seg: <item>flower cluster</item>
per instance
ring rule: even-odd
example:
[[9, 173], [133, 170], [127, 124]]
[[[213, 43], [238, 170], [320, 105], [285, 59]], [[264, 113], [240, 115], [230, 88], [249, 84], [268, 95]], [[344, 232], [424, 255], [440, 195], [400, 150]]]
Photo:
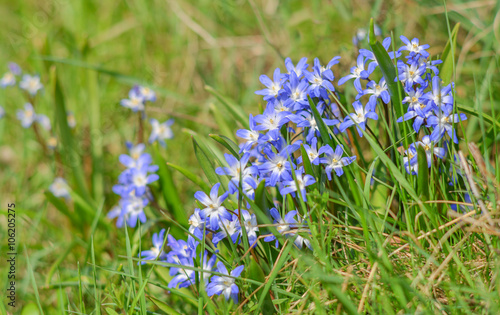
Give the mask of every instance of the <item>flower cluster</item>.
[[122, 227], [125, 221], [129, 227], [135, 227], [138, 219], [143, 223], [147, 222], [144, 209], [152, 198], [148, 185], [158, 180], [159, 176], [155, 172], [160, 168], [156, 165], [152, 165], [152, 158], [150, 154], [144, 152], [145, 148], [144, 144], [133, 145], [128, 141], [126, 145], [129, 151], [129, 155], [124, 154], [120, 155], [119, 160], [126, 168], [118, 177], [119, 184], [113, 186], [113, 192], [121, 197], [119, 204], [108, 213], [108, 218], [118, 218], [116, 223], [117, 227]]
[[143, 86], [136, 85], [128, 92], [129, 99], [123, 99], [119, 102], [123, 107], [131, 109], [134, 112], [143, 112], [145, 109], [145, 104], [147, 101], [152, 102], [156, 101], [156, 96], [155, 92], [151, 89]]
[[[303, 58], [295, 65], [289, 57], [285, 61], [285, 73], [279, 68], [275, 69], [272, 78], [265, 75], [260, 75], [260, 81], [266, 88], [254, 92], [262, 96], [267, 105], [261, 114], [249, 116], [248, 129], [240, 129], [235, 134], [243, 140], [239, 145], [239, 153], [225, 154], [225, 165], [214, 169], [221, 180], [208, 191], [198, 191], [194, 195], [198, 205], [189, 219], [189, 235], [187, 241], [177, 240], [169, 235], [166, 244], [171, 251], [163, 251], [163, 231], [153, 236], [153, 249], [139, 253], [143, 263], [147, 260], [158, 260], [170, 263], [170, 273], [173, 278], [168, 287], [187, 287], [193, 285], [196, 279], [203, 280], [208, 296], [224, 294], [226, 299], [232, 298], [237, 302], [239, 290], [235, 280], [244, 269], [244, 265], [234, 266], [230, 274], [226, 267], [228, 263], [217, 260], [220, 246], [239, 247], [244, 241], [247, 247], [258, 247], [260, 239], [278, 248], [283, 237], [291, 240], [297, 248], [311, 248], [308, 207], [300, 206], [309, 203], [308, 191], [316, 189], [327, 180], [331, 181], [343, 175], [347, 167], [357, 159], [351, 153], [352, 139], [344, 135], [350, 127], [355, 127], [360, 137], [364, 136], [370, 120], [377, 121], [379, 104], [388, 104], [391, 100], [388, 84], [383, 76], [374, 72], [380, 67], [374, 53], [366, 49], [361, 49], [356, 63], [348, 75], [339, 79], [338, 87], [352, 80], [357, 94], [352, 104], [353, 112], [342, 115], [340, 110], [339, 95], [334, 86], [335, 76], [331, 68], [339, 62], [340, 57], [334, 57], [325, 66], [316, 58], [311, 68], [307, 63], [307, 59]], [[453, 101], [451, 93], [452, 85], [441, 88], [436, 65], [440, 61], [429, 61], [428, 45], [420, 45], [418, 39], [410, 41], [402, 37], [404, 46], [396, 51], [389, 51], [391, 39], [387, 37], [382, 44], [392, 60], [402, 57], [404, 51], [409, 51], [405, 61], [397, 60], [399, 75], [395, 82], [400, 81], [406, 94], [403, 104], [408, 104], [408, 111], [401, 120], [414, 119], [417, 135], [422, 125], [433, 130], [406, 149], [405, 167], [410, 172], [416, 172], [415, 160], [418, 146], [424, 147], [430, 167], [433, 155], [443, 158], [446, 149], [433, 145], [447, 133], [456, 142], [456, 137], [451, 124], [460, 120], [464, 120], [466, 116], [451, 116]], [[274, 207], [266, 209], [273, 222], [274, 229], [259, 225], [251, 207], [261, 186], [273, 197]], [[200, 242], [206, 242], [211, 250], [203, 252], [197, 248]], [[198, 266], [202, 266], [203, 279], [197, 270]], [[215, 271], [218, 275], [210, 277]]]

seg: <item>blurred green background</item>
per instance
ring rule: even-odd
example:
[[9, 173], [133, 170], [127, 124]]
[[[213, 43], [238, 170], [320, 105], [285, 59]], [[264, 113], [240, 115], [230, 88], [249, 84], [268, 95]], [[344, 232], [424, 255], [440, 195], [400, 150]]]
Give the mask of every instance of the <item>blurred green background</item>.
[[[352, 39], [360, 28], [367, 28], [371, 16], [382, 29], [383, 37], [403, 34], [409, 38], [417, 37], [431, 46], [430, 52], [434, 57], [442, 51], [455, 24], [461, 22], [456, 53], [456, 86], [458, 103], [491, 113], [491, 108], [498, 108], [499, 81], [498, 58], [500, 31], [500, 3], [496, 1], [446, 1], [446, 9], [442, 1], [367, 1], [363, 0], [307, 1], [250, 0], [240, 1], [199, 0], [103, 1], [64, 0], [44, 1], [1, 1], [0, 6], [0, 69], [6, 69], [9, 60], [18, 63], [26, 73], [39, 73], [45, 88], [37, 103], [37, 111], [54, 118], [54, 106], [50, 88], [50, 68], [55, 66], [63, 88], [67, 108], [75, 113], [76, 123], [75, 136], [78, 140], [85, 174], [95, 198], [103, 203], [103, 216], [119, 199], [111, 193], [111, 188], [122, 169], [117, 156], [125, 152], [124, 141], [134, 139], [137, 117], [118, 104], [134, 83], [152, 85], [159, 99], [146, 110], [148, 116], [163, 121], [172, 117], [177, 120], [174, 126], [175, 138], [167, 143], [167, 160], [201, 175], [191, 144], [190, 131], [206, 137], [210, 132], [231, 135], [239, 127], [205, 88], [206, 84], [240, 104], [246, 113], [256, 113], [263, 100], [253, 92], [260, 88], [259, 74], [271, 74], [275, 66], [284, 69], [283, 57], [291, 57], [295, 62], [305, 55], [311, 64], [315, 56], [325, 63], [338, 54], [342, 57], [340, 64], [333, 68], [336, 79], [347, 74], [357, 55]], [[44, 305], [47, 309], [56, 308], [61, 297], [67, 295], [71, 304], [77, 288], [71, 284], [76, 278], [78, 261], [85, 275], [89, 275], [88, 256], [88, 235], [71, 229], [67, 219], [45, 201], [44, 193], [55, 177], [55, 162], [44, 157], [31, 129], [23, 130], [14, 114], [26, 101], [18, 90], [0, 90], [0, 103], [6, 110], [8, 116], [0, 121], [0, 186], [1, 214], [6, 212], [6, 202], [16, 202], [19, 216], [17, 221], [19, 253], [17, 294], [20, 309], [35, 299], [24, 258], [27, 249]], [[115, 266], [120, 263], [117, 255], [124, 255], [123, 231], [113, 228], [109, 231], [97, 229], [95, 236], [96, 264], [104, 266]], [[187, 213], [193, 209], [192, 195], [197, 188], [177, 173], [172, 173]], [[481, 129], [477, 120], [471, 119], [467, 126], [467, 136], [474, 138]], [[91, 178], [92, 169], [100, 168], [100, 178]], [[0, 231], [4, 234], [5, 218], [2, 214]], [[47, 284], [62, 282], [67, 283], [59, 286]], [[46, 278], [52, 268], [52, 279]], [[151, 233], [160, 229], [153, 226]], [[2, 252], [7, 244], [1, 244]]]

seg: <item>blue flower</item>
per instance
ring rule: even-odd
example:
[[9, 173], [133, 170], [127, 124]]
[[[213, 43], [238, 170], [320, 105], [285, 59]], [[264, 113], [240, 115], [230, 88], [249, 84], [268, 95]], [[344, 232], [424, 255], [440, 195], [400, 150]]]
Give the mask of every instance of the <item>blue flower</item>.
[[166, 144], [165, 140], [174, 138], [173, 137], [173, 133], [170, 127], [174, 122], [174, 120], [170, 119], [160, 124], [157, 119], [151, 119], [150, 121], [152, 128], [151, 134], [149, 139], [149, 143], [153, 143], [153, 142], [157, 141], [163, 146], [167, 145]]
[[363, 135], [361, 130], [365, 130], [367, 118], [368, 119], [378, 120], [378, 115], [374, 112], [375, 108], [375, 104], [369, 103], [363, 108], [362, 104], [358, 101], [356, 101], [352, 104], [355, 110], [355, 113], [350, 113], [339, 126], [339, 131], [343, 132], [348, 128], [356, 124], [357, 129], [360, 137], [364, 136]]
[[304, 108], [308, 106], [307, 94], [309, 86], [306, 80], [300, 80], [293, 71], [289, 76], [289, 81], [284, 85], [284, 89], [288, 97], [288, 102], [284, 102], [283, 105], [284, 109], [289, 109], [284, 111], [296, 110]]
[[258, 142], [260, 136], [259, 131], [255, 129], [257, 125], [251, 113], [249, 116], [249, 124], [250, 128], [249, 130], [243, 129], [241, 129], [236, 132], [236, 136], [237, 136], [247, 141], [240, 145], [240, 153], [249, 151], [252, 147], [252, 146]]
[[334, 85], [330, 82], [334, 80], [333, 72], [329, 69], [325, 69], [323, 72], [319, 66], [315, 66], [312, 72], [306, 71], [304, 74], [305, 78], [309, 81], [310, 85], [308, 89], [308, 92], [311, 96], [318, 97], [328, 98], [328, 93], [327, 95], [326, 90], [331, 91], [335, 91]]
[[326, 145], [321, 147], [318, 154], [325, 154], [325, 157], [319, 159], [321, 164], [326, 164], [325, 172], [326, 172], [329, 181], [332, 179], [331, 174], [333, 169], [335, 171], [337, 176], [341, 176], [344, 172], [343, 171], [343, 167], [348, 165], [352, 163], [352, 162], [356, 160], [356, 156], [348, 157], [342, 157], [343, 153], [343, 146], [338, 144], [334, 152], [330, 145]]
[[53, 183], [49, 186], [49, 191], [56, 197], [61, 197], [67, 199], [71, 198], [70, 197], [69, 187], [67, 183], [63, 178], [59, 177], [55, 178]]
[[219, 167], [215, 170], [216, 174], [221, 175], [227, 175], [232, 176], [228, 186], [229, 190], [231, 194], [238, 191], [238, 187], [240, 180], [244, 180], [247, 176], [254, 175], [258, 174], [258, 169], [253, 166], [247, 167], [248, 161], [250, 157], [250, 153], [246, 153], [241, 157], [239, 162], [233, 155], [225, 153], [224, 155], [229, 167]]
[[351, 74], [341, 78], [338, 82], [338, 86], [342, 85], [349, 80], [355, 78], [354, 85], [358, 87], [356, 88], [359, 90], [361, 85], [360, 84], [360, 79], [368, 79], [368, 78], [371, 73], [370, 71], [365, 70], [365, 61], [364, 56], [360, 54], [357, 58], [357, 65], [353, 67], [350, 69], [351, 73]]
[[317, 148], [317, 138], [315, 137], [310, 140], [310, 145], [306, 144], [303, 144], [303, 146], [308, 156], [310, 162], [314, 165], [319, 165], [319, 154]]
[[76, 125], [76, 120], [73, 112], [71, 111], [67, 111], [67, 122], [69, 127], [73, 129]]
[[145, 264], [147, 260], [156, 260], [157, 258], [160, 260], [164, 259], [165, 253], [164, 253], [162, 248], [165, 237], [165, 229], [161, 229], [160, 233], [154, 233], [152, 239], [153, 247], [149, 250], [143, 251], [137, 255], [141, 258], [141, 264]]
[[298, 144], [293, 144], [284, 148], [278, 153], [273, 152], [269, 147], [264, 148], [264, 152], [267, 156], [267, 161], [259, 166], [259, 170], [264, 174], [268, 174], [269, 176], [266, 181], [266, 186], [275, 186], [278, 181], [285, 180], [291, 180], [292, 178], [290, 174], [291, 166], [288, 160], [289, 155], [290, 155], [300, 147]]
[[[294, 195], [294, 192], [299, 191], [304, 201], [307, 201], [306, 187], [315, 183], [316, 181], [313, 176], [304, 173], [303, 169], [299, 169], [295, 171], [296, 178], [297, 184], [294, 179], [287, 181], [283, 181], [284, 188], [280, 190], [281, 195], [284, 196], [291, 193]], [[297, 186], [298, 183], [298, 188]]]
[[194, 234], [194, 231], [197, 229], [202, 232], [205, 228], [207, 221], [206, 219], [199, 208], [196, 208], [194, 212], [189, 218], [189, 226], [190, 224], [189, 231], [190, 233]]
[[294, 66], [292, 61], [290, 58], [286, 58], [285, 61], [285, 66], [288, 72], [288, 76], [289, 76], [293, 73], [295, 74], [297, 78], [299, 78], [303, 75], [304, 71], [308, 68], [307, 59], [308, 58], [304, 57], [299, 60], [299, 61], [296, 66]]
[[418, 133], [420, 129], [421, 126], [428, 117], [430, 117], [433, 107], [430, 105], [426, 105], [422, 103], [418, 103], [421, 104], [416, 106], [411, 110], [410, 110], [397, 120], [398, 123], [409, 120], [415, 118], [413, 125], [413, 127], [416, 133]]
[[131, 185], [135, 191], [136, 196], [142, 196], [146, 191], [147, 185], [159, 179], [159, 176], [156, 174], [148, 174], [148, 166], [144, 166], [140, 168], [132, 168], [130, 173], [130, 177]]
[[240, 234], [238, 230], [238, 218], [236, 218], [232, 217], [230, 221], [222, 217], [219, 223], [220, 231], [213, 236], [212, 241], [216, 246], [221, 240], [222, 240], [228, 236], [229, 236], [232, 242], [235, 243], [237, 242], [239, 234]]
[[425, 100], [423, 97], [425, 88], [420, 87], [416, 89], [416, 90], [412, 88], [410, 89], [405, 89], [405, 91], [408, 95], [403, 99], [402, 103], [404, 104], [408, 104], [408, 111], [413, 111], [416, 107], [420, 107], [422, 109], [426, 107]]
[[18, 110], [17, 113], [17, 117], [21, 122], [21, 124], [23, 128], [29, 128], [36, 121], [37, 115], [34, 110], [33, 106], [29, 103], [24, 104], [24, 110]]
[[144, 209], [147, 205], [149, 203], [147, 198], [137, 197], [132, 194], [126, 199], [121, 199], [118, 206], [116, 206], [108, 213], [107, 217], [110, 219], [118, 218], [116, 225], [117, 227], [121, 228], [124, 222], [126, 222], [128, 226], [133, 228], [136, 226], [138, 218], [144, 225], [147, 219], [144, 213]]
[[31, 96], [35, 96], [39, 90], [43, 89], [43, 85], [41, 84], [39, 76], [35, 75], [32, 76], [30, 75], [25, 74], [22, 78], [21, 82], [19, 83], [19, 87], [22, 89], [27, 91]]
[[[319, 129], [316, 121], [314, 117], [310, 111], [299, 111], [296, 115], [292, 114], [287, 117], [293, 122], [296, 123], [297, 127], [309, 128], [306, 138], [307, 143], [315, 136], [319, 133]], [[322, 119], [326, 126], [332, 126], [341, 122], [336, 119]], [[318, 109], [321, 116], [322, 110]]]
[[9, 67], [9, 71], [5, 73], [3, 77], [0, 80], [0, 87], [4, 88], [8, 86], [14, 86], [16, 82], [16, 76], [21, 74], [21, 70], [19, 66], [15, 63], [11, 62], [8, 67]]
[[430, 140], [430, 136], [429, 135], [425, 135], [422, 139], [421, 141], [417, 141], [417, 145], [421, 146], [425, 151], [429, 169], [431, 167], [432, 159], [432, 155], [436, 155], [439, 158], [443, 159], [446, 153], [446, 149], [441, 147], [435, 147], [433, 142]]
[[458, 143], [455, 130], [452, 125], [452, 123], [456, 123], [468, 119], [464, 113], [456, 114], [452, 113], [453, 109], [452, 105], [447, 105], [440, 106], [440, 109], [434, 109], [435, 115], [430, 116], [427, 120], [428, 125], [434, 129], [430, 136], [430, 140], [435, 142], [442, 138], [446, 132], [454, 143]]
[[409, 65], [405, 63], [400, 60], [398, 60], [397, 64], [399, 73], [399, 77], [395, 79], [395, 81], [400, 80], [404, 84], [406, 89], [412, 88], [414, 84], [418, 83], [422, 86], [426, 86], [427, 83], [423, 80], [422, 76], [426, 71], [426, 66], [417, 64], [413, 62]]
[[437, 76], [432, 77], [432, 91], [426, 93], [422, 98], [431, 101], [434, 106], [440, 107], [443, 105], [453, 105], [453, 97], [451, 93], [452, 85], [450, 84], [442, 88], [441, 87], [442, 80]]
[[276, 68], [273, 75], [273, 81], [266, 75], [261, 75], [259, 78], [260, 82], [266, 86], [266, 89], [259, 90], [255, 92], [255, 94], [264, 96], [264, 100], [269, 101], [274, 100], [282, 91], [282, 81], [283, 77], [281, 73], [279, 68]]
[[[276, 224], [276, 228], [279, 233], [288, 236], [290, 235], [291, 227], [297, 223], [294, 217], [296, 216], [297, 212], [296, 210], [290, 211], [286, 214], [283, 219], [276, 208], [271, 208], [270, 211], [271, 216], [274, 218], [274, 224]], [[278, 249], [279, 245], [279, 242], [275, 235], [272, 234], [264, 238], [264, 242], [270, 242], [276, 240], [275, 245]]]
[[290, 120], [286, 117], [291, 113], [287, 112], [277, 112], [274, 107], [273, 103], [268, 103], [266, 108], [263, 113], [263, 114], [255, 116], [254, 121], [260, 124], [254, 128], [254, 130], [261, 131], [278, 129]]
[[415, 144], [411, 144], [408, 149], [409, 150], [405, 150], [404, 154], [406, 155], [403, 159], [404, 165], [407, 172], [412, 175], [417, 175], [418, 173], [418, 163], [417, 150], [415, 146]]
[[[241, 210], [241, 213], [242, 219], [248, 239], [250, 247], [252, 245], [256, 246], [257, 236], [257, 232], [259, 232], [259, 228], [257, 222], [257, 220], [255, 214], [251, 214], [246, 210]], [[237, 219], [236, 221], [238, 222], [237, 227], [238, 231], [240, 235], [241, 236], [243, 232], [243, 228], [242, 228], [240, 223]]]
[[225, 200], [229, 193], [227, 192], [220, 196], [218, 196], [218, 191], [221, 183], [216, 183], [212, 188], [210, 192], [210, 197], [205, 193], [201, 191], [196, 192], [194, 196], [207, 208], [201, 209], [201, 214], [208, 219], [210, 224], [210, 228], [215, 231], [219, 229], [219, 221], [223, 218], [230, 220], [232, 216], [222, 204]]
[[[367, 83], [367, 88], [363, 91], [362, 95], [366, 95], [370, 95], [369, 102], [371, 106], [375, 107], [379, 98], [381, 98], [384, 103], [388, 104], [390, 100], [390, 95], [388, 91], [388, 87], [386, 83], [385, 78], [382, 78], [378, 84], [374, 81], [369, 81], [371, 82]], [[359, 95], [355, 98], [358, 99], [361, 95]]]
[[0, 119], [4, 117], [5, 115], [5, 111], [3, 107], [1, 105], [0, 108]]
[[238, 297], [239, 289], [235, 282], [235, 277], [239, 277], [244, 268], [243, 265], [237, 267], [232, 270], [230, 274], [228, 272], [226, 268], [222, 262], [217, 262], [217, 272], [227, 275], [232, 277], [222, 276], [214, 276], [210, 279], [210, 283], [208, 284], [206, 290], [208, 296], [219, 295], [223, 294], [226, 299], [232, 298], [235, 303], [239, 302], [238, 301]]
[[122, 106], [130, 109], [134, 112], [140, 111], [144, 111], [144, 103], [145, 99], [143, 95], [140, 92], [139, 88], [135, 87], [129, 91], [129, 98], [127, 99], [123, 99], [119, 102]]
[[401, 41], [406, 45], [399, 48], [398, 52], [404, 51], [408, 51], [410, 52], [410, 56], [413, 56], [417, 54], [422, 56], [425, 58], [429, 57], [429, 53], [424, 50], [430, 47], [428, 44], [422, 45], [419, 44], [419, 39], [417, 38], [413, 38], [410, 43], [410, 41], [405, 36], [401, 35], [400, 37]]
[[144, 101], [148, 101], [152, 102], [156, 101], [156, 95], [154, 91], [151, 88], [142, 86], [137, 86], [135, 87], [142, 96], [144, 100]]

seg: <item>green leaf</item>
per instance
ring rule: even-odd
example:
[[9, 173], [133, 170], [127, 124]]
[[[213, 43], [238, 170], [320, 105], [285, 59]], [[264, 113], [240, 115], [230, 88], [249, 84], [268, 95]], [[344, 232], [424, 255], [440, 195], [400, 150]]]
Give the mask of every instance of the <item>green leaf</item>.
[[418, 146], [417, 152], [418, 166], [418, 183], [417, 192], [423, 202], [429, 200], [429, 172], [427, 159], [425, 150], [422, 146]]
[[487, 122], [492, 125], [495, 125], [500, 128], [500, 120], [495, 119], [491, 116], [483, 112], [479, 112], [472, 108], [459, 105], [456, 105], [458, 110], [463, 112], [467, 114], [475, 116], [479, 118], [483, 118], [485, 122]]
[[85, 179], [83, 169], [80, 158], [77, 152], [73, 136], [67, 121], [67, 115], [64, 96], [57, 76], [57, 72], [54, 67], [51, 72], [53, 87], [53, 93], [56, 110], [56, 125], [58, 128], [65, 159], [66, 164], [71, 168], [77, 190], [86, 200], [91, 200], [85, 184]]
[[385, 49], [380, 42], [378, 42], [374, 33], [374, 28], [373, 19], [371, 19], [370, 24], [370, 46], [373, 52], [387, 84], [390, 92], [392, 105], [396, 113], [397, 117], [401, 117], [404, 114], [402, 102], [401, 95], [403, 95], [403, 88], [399, 80], [395, 82], [397, 74], [395, 66], [392, 61], [389, 55]]
[[442, 63], [439, 68], [439, 75], [442, 81], [443, 81], [443, 85], [448, 85], [452, 80], [454, 63], [453, 61], [454, 57], [455, 57], [453, 53], [456, 52], [456, 44], [458, 31], [460, 27], [460, 23], [457, 23], [453, 29], [450, 38], [447, 43], [445, 47], [441, 56]]
[[238, 145], [228, 138], [222, 135], [210, 134], [209, 137], [210, 137], [216, 141], [221, 144], [230, 151], [230, 153], [234, 156], [239, 160], [240, 159], [240, 155], [239, 154], [238, 155], [239, 149]]
[[188, 226], [188, 218], [187, 213], [184, 208], [180, 199], [178, 191], [171, 174], [164, 159], [159, 150], [158, 144], [154, 144], [153, 146], [154, 155], [154, 159], [155, 163], [159, 166], [158, 174], [160, 177], [159, 181], [165, 203], [178, 223], [184, 226]]
[[216, 97], [225, 108], [233, 117], [235, 119], [245, 128], [249, 128], [249, 122], [248, 117], [243, 111], [239, 105], [223, 96], [212, 87], [207, 85], [204, 89]]
[[174, 169], [178, 171], [182, 174], [188, 179], [190, 180], [202, 189], [203, 191], [208, 192], [210, 191], [210, 187], [198, 176], [190, 171], [177, 165], [167, 162], [167, 166]]
[[164, 302], [152, 296], [147, 296], [158, 308], [167, 314], [179, 315], [181, 314], [174, 309]]
[[317, 125], [320, 132], [321, 137], [324, 143], [325, 144], [329, 144], [333, 149], [334, 147], [333, 142], [329, 134], [328, 129], [323, 120], [312, 99], [308, 96], [309, 104], [313, 114], [315, 120]]
[[213, 163], [213, 159], [209, 158], [210, 154], [205, 151], [207, 150], [203, 150], [200, 145], [196, 140], [194, 136], [192, 137], [195, 154], [195, 155], [203, 171], [211, 184], [211, 185], [215, 185], [218, 181], [217, 175], [215, 172], [215, 167]]

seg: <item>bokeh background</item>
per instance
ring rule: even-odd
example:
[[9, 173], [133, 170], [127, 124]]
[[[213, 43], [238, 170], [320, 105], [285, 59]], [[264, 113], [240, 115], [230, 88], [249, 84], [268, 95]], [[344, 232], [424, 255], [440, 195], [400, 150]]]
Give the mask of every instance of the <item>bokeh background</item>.
[[[73, 111], [76, 119], [75, 137], [80, 141], [79, 152], [94, 198], [102, 201], [103, 217], [119, 198], [111, 193], [111, 188], [122, 169], [117, 156], [125, 152], [125, 140], [135, 141], [137, 117], [118, 104], [133, 84], [140, 83], [152, 86], [158, 94], [158, 101], [146, 108], [147, 115], [162, 121], [173, 117], [175, 137], [167, 145], [167, 160], [201, 174], [192, 148], [190, 134], [196, 133], [203, 137], [211, 133], [232, 135], [239, 126], [226, 114], [218, 101], [206, 89], [207, 85], [239, 104], [246, 113], [255, 113], [264, 105], [254, 91], [260, 89], [259, 74], [272, 74], [275, 67], [284, 68], [283, 57], [291, 57], [295, 62], [302, 57], [318, 58], [325, 63], [338, 54], [342, 57], [340, 64], [332, 68], [337, 79], [348, 73], [358, 53], [352, 39], [360, 30], [368, 28], [371, 16], [381, 29], [383, 37], [405, 35], [431, 45], [430, 54], [436, 56], [442, 51], [455, 24], [460, 23], [455, 58], [457, 103], [490, 113], [492, 108], [498, 108], [499, 74], [500, 2], [488, 0], [468, 1], [336, 0], [332, 1], [224, 0], [153, 0], [99, 1], [95, 0], [13, 1], [0, 0], [0, 68], [6, 71], [9, 60], [18, 63], [25, 72], [39, 74], [45, 87], [37, 102], [37, 111], [54, 118], [54, 108], [50, 87], [50, 69], [56, 66], [69, 110]], [[61, 300], [76, 298], [77, 261], [86, 280], [89, 275], [87, 234], [74, 231], [63, 216], [45, 200], [44, 193], [55, 177], [55, 162], [45, 158], [30, 129], [23, 130], [14, 114], [26, 102], [20, 91], [0, 89], [0, 103], [8, 114], [0, 122], [0, 231], [4, 235], [6, 203], [16, 201], [19, 256], [17, 289], [19, 309], [33, 310], [34, 292], [24, 257], [28, 253], [42, 302], [49, 309], [58, 309]], [[124, 253], [123, 232], [113, 228], [109, 231], [98, 229], [95, 234], [96, 264], [116, 267], [118, 256]], [[192, 195], [197, 188], [177, 173], [172, 173], [187, 213], [193, 209]], [[466, 134], [473, 138], [482, 131], [479, 122], [473, 119], [468, 122]], [[1, 279], [0, 292], [4, 292], [4, 279]], [[100, 170], [96, 179], [93, 173], [95, 167]], [[366, 46], [366, 39], [359, 46]], [[1, 244], [2, 252], [7, 244]]]

